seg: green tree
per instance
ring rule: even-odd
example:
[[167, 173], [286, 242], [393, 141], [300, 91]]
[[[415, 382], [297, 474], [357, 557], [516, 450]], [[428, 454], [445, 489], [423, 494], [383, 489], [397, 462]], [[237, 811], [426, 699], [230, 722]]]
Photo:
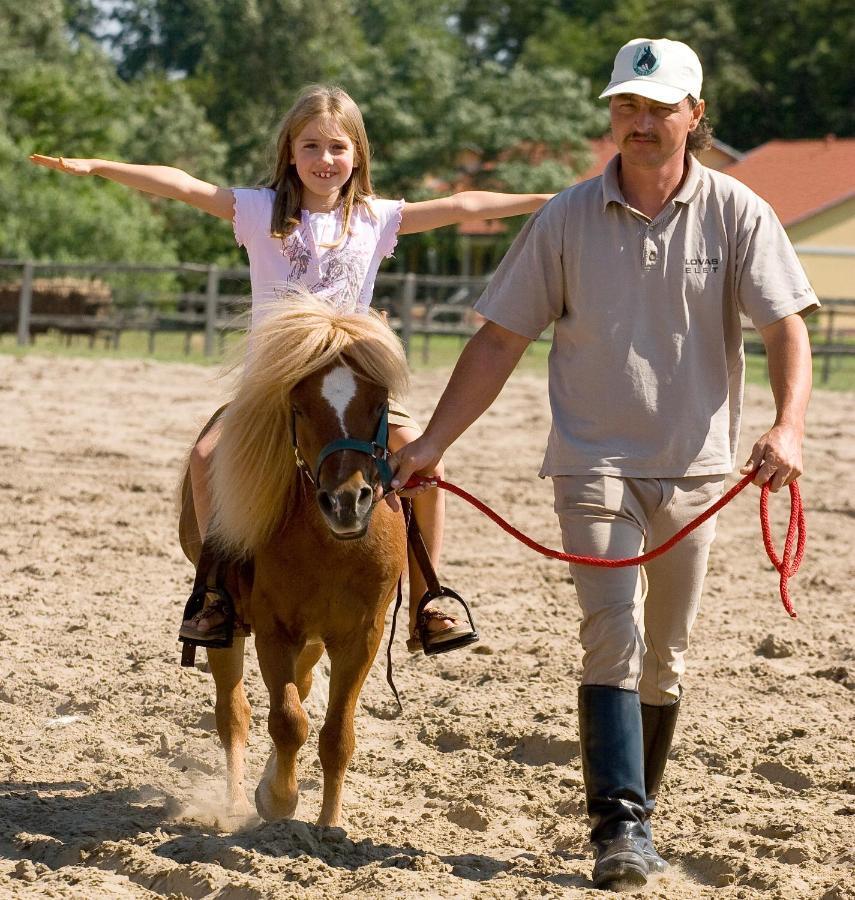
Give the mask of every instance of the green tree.
[[294, 0], [145, 0], [119, 3], [115, 15], [120, 28], [116, 42], [122, 76], [132, 81], [147, 72], [163, 72], [186, 77], [189, 91], [228, 146], [227, 170], [235, 182], [252, 183], [271, 168], [270, 147], [279, 119], [305, 83], [337, 79], [353, 48], [361, 44], [361, 36], [349, 0], [330, 0], [321, 8]]
[[[239, 259], [228, 229], [203, 214], [156, 200], [95, 178], [79, 179], [34, 168], [26, 158], [32, 152], [176, 164], [215, 180], [220, 178], [226, 149], [185, 85], [154, 75], [130, 86], [116, 75], [114, 60], [81, 29], [67, 29], [63, 4], [57, 0], [37, 0], [26, 6], [0, 0], [0, 36], [5, 50], [0, 62], [0, 194], [7, 199], [0, 231], [0, 252], [3, 256], [69, 260], [98, 259], [163, 262], [178, 259]], [[88, 27], [95, 31], [98, 22], [91, 20]]]
[[704, 66], [704, 95], [719, 138], [745, 150], [775, 138], [816, 138], [832, 132], [844, 137], [855, 134], [854, 74], [855, 40], [851, 0], [783, 0], [776, 4], [747, 4], [739, 0], [686, 0], [678, 5], [668, 0], [628, 0], [604, 2], [564, 0], [547, 0], [532, 17], [530, 5], [523, 0], [489, 3], [484, 0], [462, 0], [459, 28], [474, 49], [508, 67], [518, 60], [535, 70], [547, 67], [568, 67], [590, 79], [593, 91], [598, 93], [607, 82], [616, 50], [633, 37], [668, 37], [688, 42], [698, 53]]

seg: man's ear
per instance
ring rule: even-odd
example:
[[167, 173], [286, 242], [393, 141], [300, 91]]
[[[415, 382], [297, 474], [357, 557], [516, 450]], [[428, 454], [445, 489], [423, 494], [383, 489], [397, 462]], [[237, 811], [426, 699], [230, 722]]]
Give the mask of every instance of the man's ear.
[[691, 109], [692, 115], [692, 120], [690, 123], [689, 130], [694, 131], [698, 126], [705, 111], [705, 102], [703, 99], [699, 99], [695, 106]]

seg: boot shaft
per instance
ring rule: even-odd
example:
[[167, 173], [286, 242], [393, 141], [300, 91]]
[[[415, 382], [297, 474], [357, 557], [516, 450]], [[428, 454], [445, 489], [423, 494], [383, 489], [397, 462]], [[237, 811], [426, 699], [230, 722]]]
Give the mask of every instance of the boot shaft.
[[644, 755], [641, 706], [637, 692], [602, 685], [582, 685], [579, 689], [579, 714], [580, 744], [588, 814], [591, 822], [591, 840], [597, 845], [609, 840], [619, 831], [642, 834], [645, 811]]
[[645, 792], [646, 796], [645, 808], [647, 817], [652, 814], [670, 751], [681, 701], [679, 699], [673, 703], [665, 706], [640, 705], [643, 731]]

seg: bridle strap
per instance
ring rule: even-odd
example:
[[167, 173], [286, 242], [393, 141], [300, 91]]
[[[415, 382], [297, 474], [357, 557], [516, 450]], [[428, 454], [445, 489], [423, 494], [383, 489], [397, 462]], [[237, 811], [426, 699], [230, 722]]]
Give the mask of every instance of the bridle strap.
[[393, 473], [389, 463], [388, 436], [388, 403], [383, 409], [376, 433], [372, 442], [348, 438], [337, 439], [324, 446], [319, 454], [313, 474], [308, 471], [308, 466], [301, 457], [297, 443], [295, 416], [292, 412], [291, 428], [292, 432], [292, 443], [294, 447], [298, 465], [306, 469], [312, 483], [317, 484], [322, 464], [331, 455], [339, 451], [352, 450], [363, 453], [372, 458], [379, 475], [385, 493], [389, 491]]

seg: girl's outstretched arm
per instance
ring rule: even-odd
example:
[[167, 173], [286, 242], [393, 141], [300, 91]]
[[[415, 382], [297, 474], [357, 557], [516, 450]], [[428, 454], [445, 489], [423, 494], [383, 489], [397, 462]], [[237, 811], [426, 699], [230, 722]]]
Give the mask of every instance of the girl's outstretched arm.
[[57, 158], [35, 154], [29, 157], [31, 162], [38, 165], [75, 175], [96, 175], [156, 196], [182, 201], [220, 218], [231, 220], [233, 216], [233, 193], [229, 190], [200, 180], [179, 169], [167, 166], [130, 164], [98, 159], [77, 159], [61, 157]]
[[402, 213], [402, 219], [399, 234], [423, 232], [436, 228], [475, 220], [501, 218], [531, 213], [537, 210], [554, 195], [550, 194], [510, 194], [481, 191], [464, 191], [445, 198], [405, 204]]

